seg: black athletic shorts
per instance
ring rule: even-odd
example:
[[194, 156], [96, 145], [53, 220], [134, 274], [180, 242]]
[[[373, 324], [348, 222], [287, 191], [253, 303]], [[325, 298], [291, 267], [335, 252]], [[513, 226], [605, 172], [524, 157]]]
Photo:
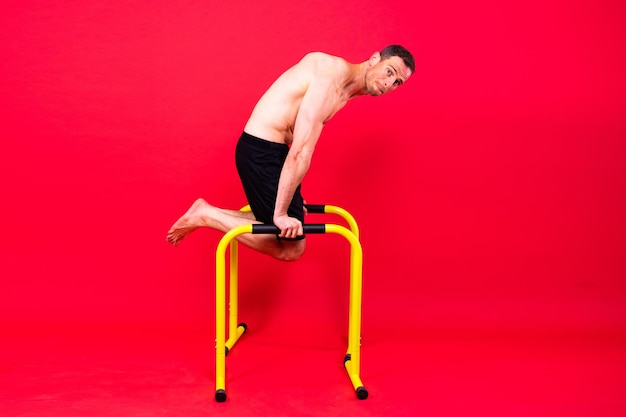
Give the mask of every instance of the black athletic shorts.
[[[236, 151], [236, 165], [248, 202], [255, 217], [258, 221], [269, 224], [273, 224], [273, 217], [277, 194], [279, 180], [283, 165], [289, 150], [289, 145], [273, 142], [258, 138], [247, 133], [243, 132], [237, 144]], [[288, 210], [288, 216], [299, 219], [304, 225], [304, 212], [303, 199], [301, 193], [301, 186], [298, 185]], [[302, 235], [295, 239], [303, 239]]]

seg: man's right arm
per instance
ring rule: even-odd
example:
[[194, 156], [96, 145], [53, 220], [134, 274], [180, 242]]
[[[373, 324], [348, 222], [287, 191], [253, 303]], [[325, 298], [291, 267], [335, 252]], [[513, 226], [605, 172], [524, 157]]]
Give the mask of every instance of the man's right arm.
[[280, 237], [294, 237], [302, 234], [302, 225], [299, 220], [288, 217], [287, 212], [296, 189], [302, 182], [310, 166], [315, 147], [322, 131], [325, 122], [336, 111], [339, 97], [331, 80], [325, 77], [314, 77], [310, 82], [301, 102], [295, 122], [293, 134], [293, 141], [283, 167], [279, 183], [274, 215], [274, 224], [281, 229]]

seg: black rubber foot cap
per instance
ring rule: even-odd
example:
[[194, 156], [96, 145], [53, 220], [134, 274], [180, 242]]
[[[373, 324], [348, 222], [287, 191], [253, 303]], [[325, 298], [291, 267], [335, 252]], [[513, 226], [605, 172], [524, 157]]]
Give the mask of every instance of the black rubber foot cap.
[[239, 327], [243, 327], [244, 331], [243, 333], [245, 333], [247, 330], [247, 325], [245, 323], [241, 323], [237, 326]]
[[216, 391], [215, 396], [215, 400], [218, 402], [225, 402], [227, 397], [226, 394], [225, 390], [221, 389], [220, 389]]
[[356, 389], [357, 398], [360, 400], [364, 400], [368, 398], [368, 392], [366, 388], [362, 386]]

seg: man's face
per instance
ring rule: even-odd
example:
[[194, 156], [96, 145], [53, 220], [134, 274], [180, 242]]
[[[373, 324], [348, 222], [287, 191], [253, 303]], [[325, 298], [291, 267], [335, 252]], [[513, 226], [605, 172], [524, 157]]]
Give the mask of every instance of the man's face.
[[396, 56], [393, 56], [385, 60], [375, 59], [376, 63], [370, 67], [367, 79], [367, 86], [369, 94], [373, 96], [377, 96], [388, 93], [394, 90], [405, 83], [411, 75], [411, 70], [406, 66], [401, 58]]

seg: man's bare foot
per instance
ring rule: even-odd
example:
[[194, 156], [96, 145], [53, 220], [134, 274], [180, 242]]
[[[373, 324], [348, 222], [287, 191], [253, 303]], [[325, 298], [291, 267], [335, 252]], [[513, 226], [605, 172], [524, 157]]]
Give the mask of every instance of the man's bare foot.
[[174, 223], [174, 224], [170, 229], [167, 235], [167, 241], [175, 246], [189, 234], [198, 228], [198, 227], [207, 226], [206, 220], [205, 218], [207, 210], [212, 207], [203, 199], [199, 197], [192, 205], [184, 215]]

